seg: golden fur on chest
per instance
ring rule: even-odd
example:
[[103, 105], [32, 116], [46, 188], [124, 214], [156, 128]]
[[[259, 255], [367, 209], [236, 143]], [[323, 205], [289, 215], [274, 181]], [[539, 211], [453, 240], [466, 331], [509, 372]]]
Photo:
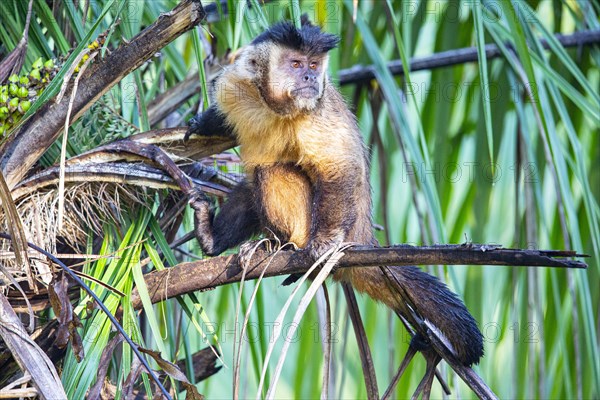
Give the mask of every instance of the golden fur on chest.
[[327, 84], [324, 103], [321, 111], [307, 115], [302, 114], [291, 117], [281, 116], [268, 108], [253, 84], [249, 81], [239, 78], [240, 74], [235, 69], [225, 72], [217, 82], [217, 101], [221, 110], [234, 130], [241, 148], [241, 158], [250, 171], [256, 166], [273, 164], [279, 162], [290, 162], [299, 165], [309, 173], [313, 168], [324, 174], [338, 175], [345, 165], [357, 162], [355, 155], [363, 153], [362, 140], [355, 127], [349, 126], [347, 113], [343, 100], [337, 91]]
[[263, 212], [271, 229], [280, 235], [282, 240], [289, 240], [302, 247], [309, 241], [313, 190], [318, 181], [343, 180], [347, 186], [353, 187], [351, 198], [340, 199], [339, 204], [330, 205], [334, 209], [342, 209], [347, 206], [345, 202], [356, 205], [359, 212], [356, 225], [345, 240], [366, 243], [372, 242], [370, 191], [364, 145], [353, 116], [349, 113], [342, 97], [330, 84], [326, 83], [322, 104], [314, 113], [289, 116], [281, 116], [266, 106], [253, 82], [245, 77], [234, 64], [219, 78], [216, 86], [220, 89], [216, 96], [219, 108], [233, 128], [240, 146], [241, 156], [248, 176], [259, 190]]

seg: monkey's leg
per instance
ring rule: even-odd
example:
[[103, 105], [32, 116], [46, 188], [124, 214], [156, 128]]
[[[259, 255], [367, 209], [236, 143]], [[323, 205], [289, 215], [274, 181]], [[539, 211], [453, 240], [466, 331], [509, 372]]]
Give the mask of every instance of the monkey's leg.
[[314, 195], [312, 209], [310, 239], [307, 248], [313, 258], [316, 259], [332, 247], [346, 240], [348, 233], [356, 221], [357, 213], [353, 200], [346, 203], [339, 200], [348, 199], [356, 195], [351, 181], [347, 179], [319, 177], [314, 185]]
[[[272, 165], [256, 167], [254, 171], [254, 183], [257, 188], [257, 201], [260, 214], [264, 220], [264, 225], [275, 234], [281, 243], [290, 242], [299, 247], [305, 247], [309, 239], [311, 213], [310, 209], [313, 195], [309, 178], [299, 167], [291, 163], [277, 163]], [[303, 274], [292, 274], [284, 281], [283, 286], [293, 283], [300, 278]]]
[[230, 248], [238, 245], [258, 232], [260, 228], [259, 218], [254, 205], [252, 188], [247, 182], [243, 182], [234, 188], [216, 216], [208, 199], [203, 193], [190, 200], [190, 204], [195, 211], [195, 234], [204, 253], [211, 256], [217, 255]]
[[291, 242], [300, 247], [305, 247], [309, 239], [310, 225], [310, 205], [312, 197], [312, 191], [309, 179], [303, 171], [293, 164], [289, 163], [277, 163], [272, 165], [256, 167], [254, 171], [254, 183], [257, 189], [257, 202], [259, 213], [264, 219], [264, 225], [273, 232], [282, 243]]
[[202, 136], [227, 136], [233, 134], [232, 128], [227, 123], [223, 114], [219, 112], [216, 106], [213, 105], [204, 112], [193, 117], [188, 123], [189, 127], [184, 137], [184, 140], [188, 140], [190, 136], [194, 134]]

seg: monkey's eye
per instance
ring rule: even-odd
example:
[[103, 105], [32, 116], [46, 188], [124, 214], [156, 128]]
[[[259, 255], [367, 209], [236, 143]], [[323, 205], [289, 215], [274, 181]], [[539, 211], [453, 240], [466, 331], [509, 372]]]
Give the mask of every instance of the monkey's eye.
[[300, 68], [302, 65], [300, 61], [294, 60], [291, 63], [291, 67], [295, 69]]
[[254, 59], [250, 59], [250, 62], [252, 66], [256, 66], [257, 65], [257, 61]]
[[318, 63], [313, 61], [314, 62], [311, 62], [309, 66], [310, 68], [311, 69], [316, 70], [318, 66]]

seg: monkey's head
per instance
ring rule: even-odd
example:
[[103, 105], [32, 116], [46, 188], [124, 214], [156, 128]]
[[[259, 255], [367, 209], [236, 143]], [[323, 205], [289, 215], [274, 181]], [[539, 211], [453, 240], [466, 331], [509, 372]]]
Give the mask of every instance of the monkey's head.
[[246, 69], [252, 77], [252, 81], [259, 91], [262, 98], [270, 109], [283, 116], [291, 116], [310, 113], [316, 109], [323, 94], [327, 78], [328, 51], [337, 46], [339, 39], [336, 35], [326, 33], [303, 18], [302, 26], [298, 29], [292, 23], [287, 21], [276, 24], [255, 39], [241, 57], [240, 62], [244, 63]]

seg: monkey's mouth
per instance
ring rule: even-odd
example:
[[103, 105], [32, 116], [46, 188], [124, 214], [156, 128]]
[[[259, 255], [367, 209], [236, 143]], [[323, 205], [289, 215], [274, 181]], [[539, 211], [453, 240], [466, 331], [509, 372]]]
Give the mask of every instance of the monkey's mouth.
[[294, 89], [290, 91], [291, 98], [292, 97], [296, 98], [300, 98], [311, 99], [317, 97], [319, 93], [319, 91], [317, 87], [310, 85], [311, 86], [307, 86]]

